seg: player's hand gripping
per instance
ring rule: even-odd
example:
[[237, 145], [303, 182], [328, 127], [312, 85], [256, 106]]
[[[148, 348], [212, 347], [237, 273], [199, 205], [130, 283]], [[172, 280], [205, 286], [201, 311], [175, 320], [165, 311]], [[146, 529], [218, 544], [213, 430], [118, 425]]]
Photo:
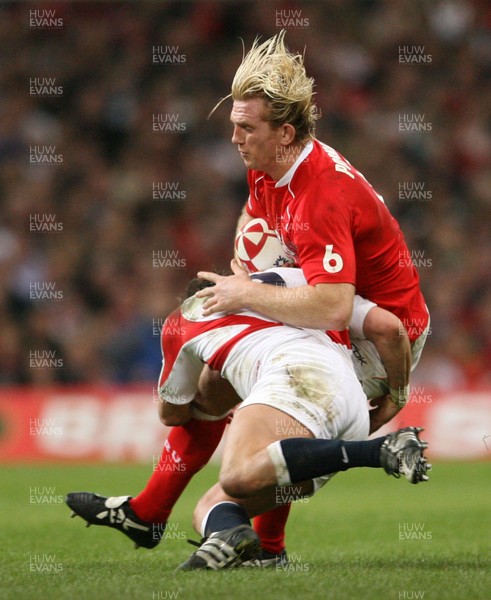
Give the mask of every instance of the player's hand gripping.
[[206, 280], [215, 283], [215, 286], [206, 288], [197, 292], [196, 296], [200, 298], [208, 298], [203, 306], [203, 315], [208, 316], [214, 313], [221, 312], [234, 312], [245, 307], [245, 298], [247, 292], [253, 284], [247, 274], [238, 264], [234, 258], [231, 262], [231, 267], [234, 274], [229, 276], [222, 276], [215, 273], [207, 272], [199, 272], [198, 277]]

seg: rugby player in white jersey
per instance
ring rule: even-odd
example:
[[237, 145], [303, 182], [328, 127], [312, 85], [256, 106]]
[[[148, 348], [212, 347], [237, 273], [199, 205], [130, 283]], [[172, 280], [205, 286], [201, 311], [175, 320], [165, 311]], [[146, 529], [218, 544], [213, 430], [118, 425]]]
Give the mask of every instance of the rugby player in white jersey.
[[[305, 494], [314, 492], [329, 479], [330, 474], [356, 467], [383, 467], [388, 474], [403, 475], [413, 484], [426, 480], [427, 465], [423, 453], [424, 444], [418, 440], [419, 428], [409, 427], [368, 442], [369, 420], [367, 400], [354, 371], [347, 332], [325, 332], [287, 326], [246, 309], [235, 314], [215, 313], [205, 318], [202, 310], [204, 299], [194, 295], [170, 318], [172, 323], [179, 323], [179, 329], [163, 327], [163, 368], [159, 384], [159, 393], [164, 401], [163, 411], [181, 410], [187, 412], [196, 394], [203, 364], [207, 364], [230, 382], [243, 402], [238, 407], [229, 429], [224, 450], [219, 484], [199, 504], [196, 516], [200, 531], [207, 539], [181, 568], [186, 569], [204, 568], [218, 569], [227, 567], [239, 560], [254, 558], [260, 547], [260, 539], [249, 524], [249, 517], [274, 508], [278, 486], [301, 485]], [[237, 498], [248, 499], [238, 503]]]
[[[218, 372], [232, 384], [239, 397], [246, 400], [234, 418], [238, 426], [231, 425], [222, 465], [222, 477], [225, 488], [239, 496], [256, 496], [247, 509], [253, 516], [275, 507], [270, 496], [257, 496], [266, 485], [307, 482], [304, 492], [309, 493], [330, 478], [321, 476], [358, 466], [384, 467], [387, 472], [398, 476], [402, 473], [413, 483], [426, 480], [427, 464], [421, 453], [426, 445], [418, 440], [418, 428], [407, 428], [373, 441], [356, 443], [351, 440], [365, 440], [370, 428], [367, 401], [353, 368], [347, 332], [323, 332], [287, 326], [249, 311], [229, 315], [217, 314], [206, 317], [202, 315], [203, 300], [194, 295], [184, 302], [180, 309], [168, 317], [162, 329], [163, 367], [159, 383], [162, 417], [181, 415], [184, 420], [190, 417], [204, 363]], [[255, 558], [260, 540], [249, 524], [246, 510], [226, 496], [226, 502], [219, 500], [207, 518], [204, 533], [227, 529], [223, 539], [216, 535], [198, 551], [184, 568], [221, 568], [240, 557], [245, 560]], [[105, 502], [87, 502], [87, 493], [71, 493], [67, 503], [89, 522], [115, 527], [135, 539], [144, 533], [144, 524], [128, 515], [128, 497], [101, 499]], [[254, 456], [254, 465], [259, 474], [261, 465], [265, 466], [265, 479], [256, 478], [248, 463], [251, 457], [241, 449], [243, 434], [256, 442], [265, 456]], [[288, 449], [276, 448], [273, 458], [269, 457], [273, 442], [293, 437], [294, 448]], [[272, 273], [256, 275], [259, 282], [268, 277], [270, 283], [285, 283], [278, 270]], [[214, 498], [220, 498], [220, 490], [215, 489], [200, 505], [201, 510]], [[273, 468], [285, 452], [281, 479]], [[215, 548], [209, 553], [218, 538], [224, 553], [219, 559]], [[314, 448], [312, 437], [324, 444]], [[277, 425], [280, 418], [283, 424], [280, 432]], [[346, 440], [341, 446], [334, 439]], [[235, 525], [237, 518], [246, 522]], [[294, 458], [308, 455], [308, 460]]]

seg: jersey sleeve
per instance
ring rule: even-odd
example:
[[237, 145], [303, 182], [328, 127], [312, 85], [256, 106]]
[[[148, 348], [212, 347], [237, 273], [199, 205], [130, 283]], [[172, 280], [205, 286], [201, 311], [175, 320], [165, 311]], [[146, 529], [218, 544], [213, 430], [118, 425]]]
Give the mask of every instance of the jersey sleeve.
[[366, 339], [363, 330], [364, 321], [369, 311], [373, 308], [377, 306], [376, 304], [356, 294], [355, 294], [354, 298], [352, 316], [349, 324], [350, 336], [351, 338]]
[[[356, 276], [356, 262], [353, 235], [353, 215], [350, 209], [349, 194], [353, 192], [348, 189], [351, 180], [341, 183], [336, 181], [327, 186], [320, 184], [310, 190], [314, 192], [315, 198], [310, 192], [304, 203], [298, 207], [298, 216], [297, 221], [301, 226], [295, 223], [292, 234], [292, 240], [297, 249], [299, 263], [309, 284], [314, 285], [320, 283], [348, 283], [355, 284]], [[340, 173], [335, 180], [346, 176]]]
[[187, 404], [193, 400], [198, 390], [198, 382], [203, 366], [203, 362], [192, 353], [192, 340], [187, 341], [183, 340], [185, 328], [180, 311], [175, 311], [164, 322], [161, 341], [163, 361], [158, 386], [159, 400], [175, 404]]
[[164, 355], [161, 374], [159, 380], [158, 393], [161, 401], [179, 405], [191, 403], [194, 398], [198, 390], [198, 381], [203, 368], [203, 363], [184, 349], [179, 354], [173, 364], [171, 369], [166, 369], [166, 359]]

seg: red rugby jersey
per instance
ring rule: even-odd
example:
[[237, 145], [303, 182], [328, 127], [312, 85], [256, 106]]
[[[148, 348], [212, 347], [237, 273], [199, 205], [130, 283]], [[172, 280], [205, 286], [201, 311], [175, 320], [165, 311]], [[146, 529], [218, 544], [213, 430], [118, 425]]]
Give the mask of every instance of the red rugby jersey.
[[309, 143], [290, 170], [277, 182], [263, 172], [248, 170], [248, 179], [250, 194], [247, 206], [248, 215], [255, 218], [264, 218], [280, 237], [284, 246], [303, 270], [309, 284], [328, 283], [353, 283], [357, 293], [396, 315], [403, 322], [411, 341], [415, 340], [427, 326], [429, 316], [419, 284], [419, 278], [398, 223], [391, 215], [383, 200], [363, 176], [343, 157], [332, 148], [315, 140]]

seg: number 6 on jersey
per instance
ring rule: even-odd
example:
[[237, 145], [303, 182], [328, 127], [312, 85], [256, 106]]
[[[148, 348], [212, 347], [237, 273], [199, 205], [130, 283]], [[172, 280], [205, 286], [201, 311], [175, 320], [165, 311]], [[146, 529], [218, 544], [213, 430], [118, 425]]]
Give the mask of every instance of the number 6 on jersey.
[[323, 266], [326, 272], [331, 273], [336, 273], [340, 271], [343, 267], [343, 260], [340, 254], [333, 252], [333, 246], [333, 244], [326, 245], [326, 251], [323, 260]]

